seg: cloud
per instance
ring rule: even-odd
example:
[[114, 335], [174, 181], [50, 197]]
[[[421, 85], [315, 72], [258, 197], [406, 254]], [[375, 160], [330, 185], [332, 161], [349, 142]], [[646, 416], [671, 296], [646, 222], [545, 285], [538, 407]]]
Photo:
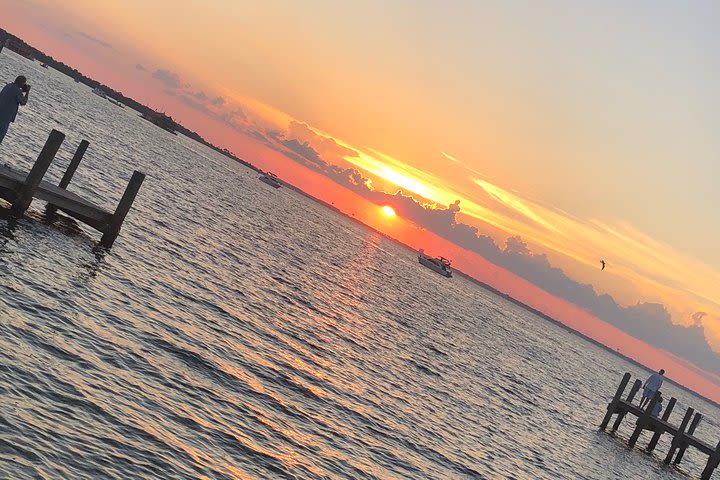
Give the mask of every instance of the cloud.
[[105, 48], [112, 49], [113, 49], [112, 45], [104, 41], [90, 35], [84, 32], [77, 32], [79, 36], [87, 40], [92, 42]]
[[318, 134], [305, 123], [295, 121], [291, 121], [288, 126], [286, 137], [291, 139], [295, 139], [310, 146], [318, 156], [322, 156], [326, 162], [337, 163], [346, 157], [358, 157], [357, 151], [338, 144], [335, 139]]
[[[237, 103], [232, 103], [224, 97], [194, 88], [189, 84], [184, 82], [179, 75], [171, 70], [161, 68], [153, 71], [151, 76], [160, 82], [166, 87], [164, 93], [177, 99], [186, 105], [208, 116], [242, 132], [248, 133], [248, 118], [241, 105]], [[137, 63], [136, 68], [140, 70], [146, 70], [143, 65]]]
[[690, 323], [694, 326], [702, 326], [702, 319], [708, 315], [708, 313], [700, 311], [699, 311], [690, 315]]
[[146, 67], [141, 64], [137, 63], [135, 67], [136, 69], [141, 71], [145, 71], [147, 70]]
[[212, 97], [206, 93], [201, 91], [197, 91], [193, 92], [189, 91], [176, 90], [167, 93], [175, 97], [188, 106], [231, 127], [235, 128], [242, 131], [246, 130], [248, 120], [246, 115], [242, 108], [238, 105], [229, 105], [223, 97]]
[[[720, 356], [709, 346], [702, 323], [706, 312], [696, 312], [691, 316], [687, 326], [673, 324], [671, 316], [664, 304], [643, 301], [631, 306], [620, 305], [610, 295], [597, 293], [591, 285], [578, 282], [569, 277], [562, 269], [553, 266], [545, 254], [534, 253], [523, 238], [517, 235], [510, 236], [501, 247], [489, 236], [482, 234], [478, 228], [458, 221], [462, 203], [458, 199], [445, 207], [399, 190], [389, 193], [375, 189], [372, 182], [357, 169], [340, 167], [330, 162], [313, 147], [317, 145], [334, 157], [347, 153], [342, 145], [322, 139], [305, 124], [297, 122], [291, 124], [287, 132], [272, 132], [262, 135], [256, 132], [256, 136], [297, 162], [323, 174], [337, 183], [359, 194], [377, 204], [389, 204], [403, 217], [514, 273], [556, 296], [572, 303], [639, 339], [690, 361], [713, 373], [720, 374]], [[515, 197], [507, 198], [508, 192], [496, 190], [485, 184], [490, 195], [497, 196], [512, 203], [520, 201]], [[541, 224], [534, 211], [518, 206], [523, 215], [534, 219], [536, 223]], [[291, 134], [306, 140], [291, 138]]]
[[[704, 329], [718, 318], [697, 308], [683, 312], [683, 325], [674, 325], [668, 307], [660, 303], [649, 301], [623, 306], [610, 295], [597, 293], [592, 286], [572, 279], [563, 270], [551, 264], [547, 255], [533, 252], [539, 245], [578, 261], [588, 260], [594, 266], [598, 250], [619, 252], [631, 245], [636, 253], [631, 257], [636, 263], [627, 266], [625, 271], [647, 280], [634, 272], [652, 273], [646, 266], [651, 265], [660, 272], [679, 272], [679, 257], [626, 225], [608, 225], [596, 221], [582, 222], [563, 212], [545, 207], [482, 179], [478, 172], [467, 176], [467, 183], [475, 188], [472, 199], [465, 193], [453, 193], [454, 189], [441, 190], [439, 178], [373, 150], [365, 153], [329, 136], [320, 133], [305, 123], [290, 119], [275, 126], [260, 128], [251, 103], [247, 114], [245, 104], [184, 85], [177, 74], [163, 69], [154, 71], [153, 76], [164, 83], [173, 95], [188, 106], [254, 137], [299, 163], [318, 172], [375, 203], [392, 205], [401, 216], [514, 273], [556, 296], [565, 299], [641, 340], [686, 359], [714, 373], [720, 373], [720, 356], [711, 349], [708, 339], [714, 332]], [[393, 193], [383, 190], [383, 180], [402, 187]], [[500, 245], [487, 232], [504, 234], [510, 236]], [[469, 169], [457, 159], [442, 153], [452, 164]], [[617, 273], [623, 266], [618, 259], [611, 263]], [[706, 271], [691, 263], [694, 273]], [[480, 219], [479, 227], [464, 222]], [[533, 247], [525, 241], [533, 239]], [[672, 275], [683, 279], [688, 275]]]
[[152, 77], [164, 84], [167, 88], [178, 89], [184, 86], [182, 83], [178, 74], [169, 70], [163, 69], [157, 69], [152, 73]]

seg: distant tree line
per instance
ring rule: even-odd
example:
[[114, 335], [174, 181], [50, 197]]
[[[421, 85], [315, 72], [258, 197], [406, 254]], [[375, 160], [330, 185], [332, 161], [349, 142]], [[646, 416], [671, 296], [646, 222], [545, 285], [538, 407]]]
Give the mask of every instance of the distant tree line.
[[36, 60], [92, 88], [101, 88], [107, 96], [141, 113], [143, 117], [155, 123], [155, 120], [162, 123], [161, 127], [178, 132], [209, 147], [216, 151], [260, 172], [260, 169], [248, 162], [239, 158], [227, 149], [216, 146], [206, 140], [196, 132], [187, 128], [163, 112], [159, 112], [94, 79], [86, 76], [77, 70], [33, 47], [18, 37], [0, 28], [0, 42], [4, 45], [8, 42], [6, 48], [15, 52], [31, 60]]

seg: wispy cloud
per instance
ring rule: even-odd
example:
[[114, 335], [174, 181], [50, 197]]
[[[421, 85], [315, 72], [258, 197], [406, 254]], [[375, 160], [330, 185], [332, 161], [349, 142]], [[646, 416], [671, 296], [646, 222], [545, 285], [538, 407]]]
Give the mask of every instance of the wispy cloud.
[[113, 49], [113, 46], [109, 43], [88, 34], [84, 32], [81, 31], [76, 33], [82, 38], [108, 49]]
[[[605, 276], [614, 275], [634, 284], [640, 292], [654, 299], [669, 299], [676, 315], [686, 315], [693, 312], [698, 303], [708, 303], [720, 312], [720, 273], [697, 260], [684, 255], [638, 231], [627, 224], [615, 220], [579, 219], [556, 208], [544, 205], [502, 187], [484, 178], [470, 177], [470, 181], [476, 188], [456, 184], [374, 149], [360, 149], [326, 133], [306, 125], [304, 139], [308, 140], [307, 131], [320, 138], [308, 142], [314, 148], [327, 139], [353, 153], [342, 156], [342, 160], [363, 172], [367, 176], [393, 184], [424, 202], [432, 202], [439, 205], [449, 205], [461, 200], [463, 221], [491, 233], [497, 240], [499, 232], [509, 236], [518, 235], [528, 240], [534, 247], [554, 253], [592, 269], [598, 268], [600, 258], [604, 258], [612, 267]], [[277, 127], [291, 137], [297, 134], [288, 125], [303, 123], [273, 112]], [[477, 172], [457, 158], [442, 151], [443, 157], [463, 168]], [[320, 154], [331, 163], [339, 163], [336, 157]], [[258, 127], [261, 134], [268, 130]]]
[[[700, 354], [693, 356], [694, 360], [714, 358], [707, 350], [706, 337], [720, 348], [720, 298], [716, 285], [720, 284], [720, 274], [702, 263], [679, 253], [622, 222], [615, 220], [579, 219], [556, 208], [545, 205], [498, 185], [460, 159], [445, 152], [439, 152], [442, 158], [468, 173], [462, 185], [413, 166], [376, 149], [356, 147], [260, 102], [228, 92], [219, 95], [191, 87], [171, 70], [157, 69], [151, 75], [170, 89], [174, 96], [187, 105], [258, 139], [289, 157], [376, 202], [392, 203], [407, 218], [479, 254], [557, 295], [667, 350], [688, 356], [688, 350], [669, 346], [660, 338], [686, 338]], [[636, 295], [654, 307], [623, 307], [613, 299], [572, 278], [549, 259], [570, 261], [590, 272], [599, 269], [599, 259], [604, 257], [609, 266], [603, 278], [634, 286]], [[657, 337], [633, 330], [634, 322], [645, 325], [658, 324]], [[526, 250], [515, 248], [521, 245], [510, 238], [521, 238]]]
[[[657, 347], [687, 359], [716, 373], [720, 373], [720, 357], [711, 348], [709, 339], [714, 340], [714, 336], [705, 334], [705, 319], [709, 316], [707, 312], [698, 310], [688, 313], [688, 320], [681, 325], [673, 323], [671, 312], [662, 304], [655, 302], [640, 302], [635, 305], [623, 306], [608, 295], [598, 293], [591, 286], [572, 279], [562, 270], [553, 265], [545, 254], [533, 252], [520, 236], [509, 236], [502, 246], [477, 227], [462, 222], [459, 217], [464, 200], [453, 202], [446, 206], [433, 202], [425, 203], [417, 200], [417, 195], [398, 191], [391, 193], [374, 188], [372, 180], [357, 168], [343, 168], [329, 161], [312, 145], [323, 145], [332, 140], [330, 145], [341, 146], [338, 142], [318, 134], [304, 124], [300, 124], [284, 132], [273, 132], [257, 136], [289, 157], [363, 196], [374, 203], [392, 205], [401, 216], [506, 269], [528, 280], [554, 295], [572, 302], [595, 316], [603, 319], [628, 333]], [[559, 213], [530, 203], [526, 204], [524, 199], [495, 185], [484, 183], [483, 188], [495, 202], [517, 212], [538, 230], [557, 231], [565, 225], [561, 222], [552, 223], [542, 215], [548, 212], [555, 216]], [[302, 134], [303, 142], [293, 137], [289, 130]], [[364, 153], [352, 149], [354, 156], [362, 157]], [[594, 228], [591, 223], [586, 228]]]
[[152, 74], [153, 78], [159, 81], [168, 88], [175, 89], [179, 89], [185, 85], [181, 82], [180, 76], [176, 73], [166, 69], [156, 69]]

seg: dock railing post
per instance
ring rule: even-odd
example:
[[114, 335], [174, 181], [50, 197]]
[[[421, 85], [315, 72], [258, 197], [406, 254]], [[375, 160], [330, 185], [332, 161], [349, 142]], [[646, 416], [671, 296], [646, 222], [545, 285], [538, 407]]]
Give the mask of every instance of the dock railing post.
[[145, 174], [137, 171], [134, 171], [132, 176], [120, 201], [110, 221], [108, 226], [101, 239], [100, 244], [106, 248], [111, 248], [119, 233], [122, 224], [133, 203], [136, 196], [145, 178]]
[[[89, 145], [88, 140], [82, 140], [75, 153], [71, 161], [58, 186], [63, 189], [67, 188]], [[55, 215], [57, 209], [56, 205], [48, 204], [46, 208], [46, 217], [51, 220]]]
[[[636, 379], [626, 399], [627, 403], [632, 403], [633, 400], [636, 394], [639, 390], [641, 388], [642, 384], [641, 380]], [[628, 412], [624, 411], [620, 411], [617, 416], [616, 419], [611, 428], [611, 432], [615, 432], [619, 427], [622, 421]]]
[[53, 129], [41, 152], [31, 170], [28, 174], [24, 182], [19, 188], [10, 210], [10, 215], [16, 217], [22, 217], [32, 201], [35, 190], [36, 190], [65, 138], [65, 134]]
[[679, 446], [683, 436], [686, 428], [695, 410], [691, 407], [688, 408], [680, 426], [679, 426], [676, 434], [673, 438], [670, 449], [665, 457], [664, 462], [667, 465], [669, 465], [676, 450]]
[[619, 386], [613, 398], [609, 404], [608, 403], [607, 412], [599, 428], [604, 430], [607, 426], [612, 416], [615, 412], [616, 407], [619, 400], [631, 377], [630, 373], [625, 373]]
[[713, 472], [720, 462], [720, 442], [718, 442], [715, 450], [708, 458], [706, 466], [701, 475], [701, 480], [710, 480]]
[[646, 408], [638, 419], [637, 418], [636, 427], [631, 436], [628, 442], [629, 447], [632, 448], [634, 447], [643, 429], [648, 425], [651, 413], [660, 397], [660, 395], [657, 391]]
[[[662, 416], [662, 420], [667, 422], [676, 403], [676, 398], [672, 397], [669, 402], [664, 411]], [[661, 431], [656, 431], [653, 436], [646, 449], [647, 452], [652, 452], [656, 446], [663, 432]]]
[[[702, 417], [701, 413], [697, 412], [694, 417], [687, 431], [687, 435], [693, 435], [696, 428], [700, 422]], [[678, 452], [672, 464], [679, 464], [683, 457], [688, 445], [686, 442], [681, 442]]]

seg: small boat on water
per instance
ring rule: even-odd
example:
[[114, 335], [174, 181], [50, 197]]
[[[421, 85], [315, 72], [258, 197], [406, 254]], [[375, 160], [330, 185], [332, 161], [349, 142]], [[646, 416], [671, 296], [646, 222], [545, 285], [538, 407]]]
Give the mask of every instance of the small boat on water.
[[419, 263], [428, 268], [438, 273], [447, 277], [452, 277], [452, 271], [450, 267], [450, 261], [442, 257], [432, 257], [425, 254], [422, 248], [419, 252], [418, 257]]
[[110, 97], [107, 97], [107, 100], [111, 103], [121, 108], [125, 108], [125, 105]]
[[43, 63], [41, 63], [41, 67], [47, 69], [49, 68], [47, 64]]
[[107, 94], [101, 89], [99, 87], [95, 87], [91, 92], [101, 97], [102, 98], [107, 98]]
[[278, 179], [276, 175], [270, 172], [268, 172], [259, 176], [259, 179], [265, 183], [275, 188], [280, 188], [282, 185], [281, 181]]

